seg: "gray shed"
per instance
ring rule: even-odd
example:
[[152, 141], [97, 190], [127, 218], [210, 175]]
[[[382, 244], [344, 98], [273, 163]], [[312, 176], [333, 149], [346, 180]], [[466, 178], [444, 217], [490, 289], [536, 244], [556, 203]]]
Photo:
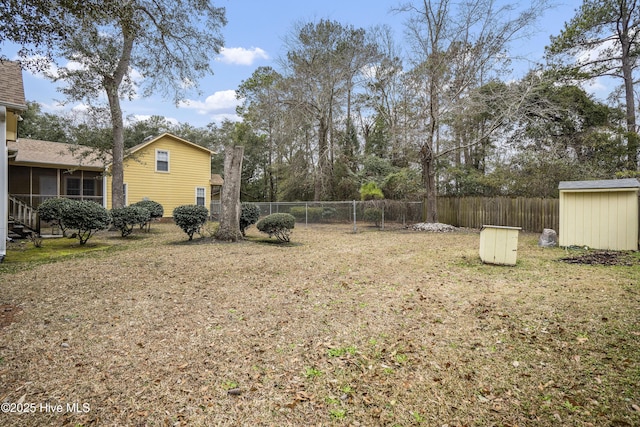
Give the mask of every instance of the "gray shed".
[[559, 222], [559, 245], [564, 247], [569, 246], [586, 246], [596, 249], [619, 250], [637, 250], [639, 235], [639, 201], [640, 181], [634, 178], [630, 179], [579, 181], [564, 181], [559, 184], [560, 199], [559, 206], [560, 215]]

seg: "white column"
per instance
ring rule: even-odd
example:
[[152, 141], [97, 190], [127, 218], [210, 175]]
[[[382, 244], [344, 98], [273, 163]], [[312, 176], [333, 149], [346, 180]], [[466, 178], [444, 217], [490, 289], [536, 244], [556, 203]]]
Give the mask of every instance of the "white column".
[[8, 231], [8, 152], [6, 138], [6, 122], [7, 114], [5, 106], [0, 106], [0, 263], [5, 258], [6, 254]]

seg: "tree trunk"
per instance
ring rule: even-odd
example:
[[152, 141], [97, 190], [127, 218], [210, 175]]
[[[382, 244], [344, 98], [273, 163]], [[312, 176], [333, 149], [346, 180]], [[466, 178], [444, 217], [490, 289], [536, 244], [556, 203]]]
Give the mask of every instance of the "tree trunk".
[[433, 153], [429, 146], [426, 145], [422, 147], [421, 154], [422, 179], [425, 190], [426, 198], [425, 196], [426, 208], [425, 222], [430, 223], [434, 223], [438, 222], [437, 207], [437, 196], [435, 174], [435, 161]]
[[239, 146], [233, 147], [228, 145], [225, 149], [224, 172], [224, 183], [221, 196], [221, 202], [220, 225], [214, 237], [218, 240], [230, 242], [235, 242], [242, 239], [242, 235], [239, 224], [241, 209], [240, 199], [241, 175], [244, 147]]
[[112, 177], [112, 208], [119, 208], [124, 207], [126, 200], [124, 189], [123, 167], [124, 155], [124, 130], [123, 115], [120, 103], [119, 90], [131, 62], [131, 56], [133, 48], [134, 38], [134, 34], [129, 27], [124, 26], [122, 30], [124, 35], [123, 45], [123, 49], [115, 71], [112, 76], [105, 76], [103, 84], [107, 95], [110, 111], [113, 135], [112, 160], [112, 167], [111, 171]]
[[[638, 156], [639, 142], [638, 131], [636, 123], [636, 117], [634, 93], [633, 68], [633, 64], [634, 60], [628, 55], [623, 55], [622, 68], [625, 92], [627, 135], [627, 161], [629, 170], [638, 170]], [[623, 50], [627, 47], [623, 46]]]
[[329, 131], [329, 123], [322, 116], [319, 121], [318, 130], [318, 167], [315, 179], [314, 197], [314, 201], [326, 200], [327, 188], [329, 177], [329, 169], [330, 167], [328, 135]]
[[124, 155], [124, 132], [123, 117], [117, 88], [107, 87], [107, 91], [113, 132], [112, 161], [111, 171], [112, 179], [111, 193], [112, 197], [112, 208], [119, 208], [124, 207], [126, 201], [124, 191], [123, 165]]

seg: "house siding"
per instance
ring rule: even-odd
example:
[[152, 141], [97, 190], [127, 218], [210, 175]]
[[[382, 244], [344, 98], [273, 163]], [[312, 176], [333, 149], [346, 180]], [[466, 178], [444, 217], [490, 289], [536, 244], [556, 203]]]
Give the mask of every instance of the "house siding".
[[[195, 204], [195, 187], [202, 187], [208, 188], [211, 176], [211, 155], [209, 151], [184, 142], [169, 135], [166, 135], [136, 151], [132, 158], [125, 159], [124, 166], [124, 182], [127, 186], [127, 203], [132, 204], [145, 199], [153, 200], [163, 205], [165, 217], [171, 217], [174, 208], [181, 205], [190, 204]], [[164, 150], [169, 152], [169, 172], [156, 171], [156, 150]], [[107, 209], [112, 208], [111, 185], [112, 179], [108, 175], [107, 182]], [[205, 206], [209, 205], [210, 195], [205, 192]]]

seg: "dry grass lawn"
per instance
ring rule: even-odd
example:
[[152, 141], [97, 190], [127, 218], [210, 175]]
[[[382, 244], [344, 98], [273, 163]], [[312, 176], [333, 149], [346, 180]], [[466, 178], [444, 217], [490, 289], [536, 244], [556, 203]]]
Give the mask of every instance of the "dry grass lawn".
[[265, 243], [253, 226], [247, 242], [223, 245], [202, 239], [189, 242], [175, 225], [159, 224], [147, 235], [140, 233], [127, 241], [107, 232], [88, 242], [117, 246], [42, 264], [11, 266], [11, 251], [0, 275], [0, 306], [9, 313], [0, 330], [0, 398], [4, 411], [24, 410], [30, 413], [0, 413], [1, 426], [541, 426], [640, 426], [640, 270], [638, 253], [630, 255], [626, 266], [570, 264], [558, 261], [572, 252], [537, 248], [537, 235], [520, 234], [517, 267], [484, 266], [478, 258], [479, 234], [476, 230], [441, 234], [400, 230], [351, 232], [350, 226], [297, 227], [290, 246]]

